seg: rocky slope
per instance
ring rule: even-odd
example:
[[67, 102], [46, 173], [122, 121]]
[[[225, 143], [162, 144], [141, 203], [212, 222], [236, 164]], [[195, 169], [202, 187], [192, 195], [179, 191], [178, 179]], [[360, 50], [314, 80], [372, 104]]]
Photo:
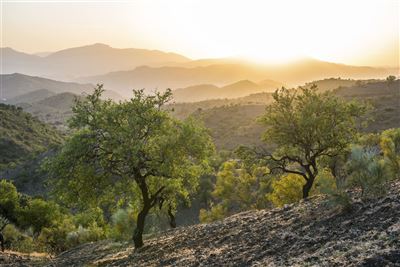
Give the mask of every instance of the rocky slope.
[[181, 228], [165, 232], [157, 237], [146, 240], [145, 247], [136, 252], [131, 245], [106, 241], [83, 245], [62, 254], [49, 262], [46, 266], [400, 266], [400, 181], [392, 185], [390, 193], [381, 199], [365, 202], [356, 199], [350, 212], [339, 212], [329, 207], [328, 202], [320, 197], [279, 209], [244, 212], [214, 223]]

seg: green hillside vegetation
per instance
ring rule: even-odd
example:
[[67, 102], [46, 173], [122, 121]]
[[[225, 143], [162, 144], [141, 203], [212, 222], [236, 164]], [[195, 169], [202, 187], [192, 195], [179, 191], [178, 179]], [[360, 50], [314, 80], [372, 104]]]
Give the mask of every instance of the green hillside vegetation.
[[[388, 129], [377, 133], [363, 134], [360, 127], [368, 118], [368, 107], [359, 101], [349, 101], [330, 92], [320, 92], [316, 88], [282, 89], [272, 95], [273, 99], [266, 109], [265, 104], [237, 104], [196, 111], [184, 120], [174, 119], [166, 105], [171, 99], [171, 91], [147, 96], [143, 90], [135, 91], [131, 100], [117, 103], [99, 99], [103, 91], [100, 85], [94, 93], [78, 100], [73, 107], [70, 126], [74, 131], [58, 150], [41, 163], [49, 178], [50, 199], [27, 197], [17, 192], [12, 183], [4, 181], [0, 182], [0, 215], [9, 219], [12, 223], [7, 226], [7, 239], [12, 240], [11, 248], [22, 251], [45, 251], [57, 253], [87, 242], [103, 240], [127, 241], [132, 239], [136, 249], [145, 246], [144, 250], [153, 246], [147, 237], [157, 235], [162, 231], [185, 224], [178, 216], [185, 213], [191, 223], [217, 221], [239, 212], [257, 209], [271, 209], [323, 194], [328, 203], [325, 208], [331, 214], [340, 214], [358, 207], [359, 199], [366, 202], [385, 196], [391, 183], [398, 178], [400, 138], [399, 128]], [[3, 105], [6, 111], [26, 115], [21, 109]], [[220, 152], [215, 151], [212, 139], [217, 140]], [[260, 113], [262, 119], [256, 122], [254, 113]], [[208, 130], [202, 125], [201, 120], [212, 127]], [[224, 146], [232, 148], [229, 153], [223, 152]], [[209, 224], [217, 230], [221, 223]], [[319, 218], [319, 213], [315, 213], [309, 219]], [[170, 238], [174, 231], [166, 231]], [[238, 143], [243, 146], [234, 150]], [[381, 83], [370, 87], [377, 88]]]
[[26, 103], [29, 104], [39, 101], [48, 97], [55, 95], [55, 93], [49, 90], [45, 89], [38, 89], [40, 90], [33, 91], [23, 94], [17, 96], [13, 98], [7, 100], [7, 103], [10, 104]]
[[23, 161], [49, 149], [53, 146], [61, 144], [63, 139], [61, 135], [56, 130], [37, 119], [30, 114], [25, 112], [20, 108], [10, 105], [0, 104], [0, 151], [5, 151], [0, 154], [0, 166], [1, 168], [12, 165], [15, 165]]

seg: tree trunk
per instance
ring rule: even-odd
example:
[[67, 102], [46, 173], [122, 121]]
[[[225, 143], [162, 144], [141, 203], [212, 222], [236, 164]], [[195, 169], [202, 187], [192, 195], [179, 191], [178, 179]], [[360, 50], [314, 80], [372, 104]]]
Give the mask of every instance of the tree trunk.
[[312, 188], [315, 177], [309, 177], [309, 178], [306, 182], [306, 183], [303, 187], [303, 199], [309, 198], [308, 197], [311, 189]]
[[172, 209], [170, 206], [168, 209], [169, 223], [171, 227], [172, 228], [176, 228], [176, 222], [174, 214], [172, 213]]
[[146, 217], [149, 211], [149, 208], [145, 207], [140, 211], [140, 212], [137, 217], [137, 223], [136, 227], [134, 231], [133, 238], [135, 249], [140, 248], [144, 245], [143, 240], [143, 234], [144, 230], [145, 222]]

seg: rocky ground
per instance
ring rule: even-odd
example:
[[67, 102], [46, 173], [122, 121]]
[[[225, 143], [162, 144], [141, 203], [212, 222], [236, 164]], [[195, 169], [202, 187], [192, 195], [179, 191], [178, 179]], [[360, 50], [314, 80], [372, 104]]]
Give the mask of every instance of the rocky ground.
[[145, 247], [136, 252], [131, 245], [105, 241], [82, 245], [62, 254], [42, 265], [49, 266], [400, 266], [400, 182], [394, 183], [389, 194], [381, 199], [367, 202], [355, 200], [351, 211], [339, 212], [332, 209], [322, 197], [312, 199], [308, 201], [286, 206], [280, 209], [244, 212], [214, 223], [179, 228], [165, 232], [155, 238], [146, 240]]
[[47, 264], [49, 260], [48, 256], [44, 254], [32, 253], [33, 254], [20, 253], [6, 250], [5, 252], [0, 252], [0, 266], [15, 267], [22, 267], [39, 266], [43, 266]]

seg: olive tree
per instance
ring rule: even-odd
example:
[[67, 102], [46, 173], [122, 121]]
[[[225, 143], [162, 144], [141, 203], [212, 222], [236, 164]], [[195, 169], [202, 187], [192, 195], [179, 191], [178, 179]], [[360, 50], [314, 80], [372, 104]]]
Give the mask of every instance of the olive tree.
[[214, 146], [206, 130], [193, 120], [189, 119], [183, 122], [172, 118], [163, 107], [171, 98], [171, 91], [150, 95], [146, 95], [143, 90], [133, 90], [133, 96], [130, 100], [117, 103], [110, 100], [104, 101], [99, 99], [104, 89], [99, 85], [92, 94], [83, 99], [77, 99], [73, 111], [73, 116], [70, 121], [70, 127], [75, 130], [74, 134], [68, 139], [60, 152], [48, 165], [54, 186], [55, 194], [63, 201], [70, 204], [110, 206], [114, 207], [126, 205], [130, 205], [137, 208], [136, 225], [133, 235], [133, 239], [136, 249], [143, 246], [143, 235], [146, 217], [154, 207], [164, 205], [170, 213], [175, 206], [177, 197], [188, 198], [190, 193], [196, 189], [199, 175], [208, 168], [208, 159], [214, 151]]
[[319, 93], [315, 85], [311, 88], [281, 89], [276, 91], [273, 95], [274, 102], [266, 108], [265, 114], [261, 118], [261, 122], [267, 127], [262, 139], [268, 144], [276, 148], [273, 153], [263, 153], [271, 172], [280, 172], [300, 175], [305, 182], [302, 188], [302, 197], [307, 198], [319, 171], [318, 161], [323, 158], [333, 158], [342, 154], [351, 142], [355, 140], [360, 120], [367, 110], [366, 106], [353, 102], [347, 102], [335, 96], [331, 92]]

